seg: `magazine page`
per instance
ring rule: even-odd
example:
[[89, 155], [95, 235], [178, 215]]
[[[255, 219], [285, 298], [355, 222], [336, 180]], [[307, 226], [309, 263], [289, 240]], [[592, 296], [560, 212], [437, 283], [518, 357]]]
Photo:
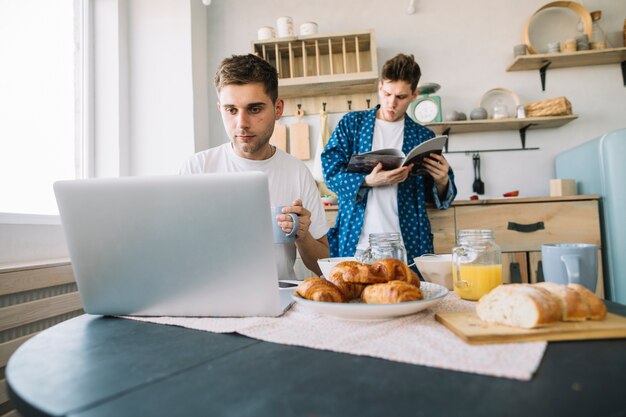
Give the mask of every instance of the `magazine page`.
[[408, 165], [413, 163], [414, 165], [410, 175], [427, 175], [428, 173], [423, 165], [423, 159], [429, 157], [431, 153], [441, 154], [444, 147], [447, 141], [448, 136], [437, 136], [437, 137], [427, 140], [411, 150], [401, 165]]

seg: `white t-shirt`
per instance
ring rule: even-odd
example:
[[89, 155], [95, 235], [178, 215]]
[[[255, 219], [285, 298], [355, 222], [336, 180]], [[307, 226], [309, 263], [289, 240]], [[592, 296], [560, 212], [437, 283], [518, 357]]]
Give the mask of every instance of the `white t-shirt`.
[[[357, 246], [357, 250], [365, 250], [369, 245], [369, 233], [401, 232], [399, 219], [397, 197], [398, 184], [393, 185], [376, 187], [369, 190], [367, 199], [367, 203], [364, 215], [364, 222]], [[376, 118], [372, 143], [372, 150], [377, 150], [387, 148], [391, 148], [402, 149], [404, 134], [404, 119], [394, 122], [388, 122]]]
[[[309, 231], [313, 238], [318, 239], [325, 235], [329, 229], [320, 197], [319, 191], [311, 173], [301, 161], [277, 148], [274, 155], [268, 159], [259, 161], [243, 158], [237, 155], [232, 148], [231, 142], [195, 154], [184, 166], [180, 171], [181, 174], [190, 174], [220, 172], [236, 172], [259, 171], [267, 174], [270, 191], [271, 206], [291, 205], [294, 200], [301, 199], [304, 208], [311, 212], [311, 223]], [[296, 255], [296, 244], [274, 244], [279, 279], [295, 279], [294, 266]]]

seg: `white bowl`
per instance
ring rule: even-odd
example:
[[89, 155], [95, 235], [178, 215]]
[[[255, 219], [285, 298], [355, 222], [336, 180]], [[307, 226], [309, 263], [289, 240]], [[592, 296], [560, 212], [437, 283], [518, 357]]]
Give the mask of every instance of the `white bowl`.
[[322, 196], [321, 199], [323, 204], [337, 205], [338, 201], [338, 199], [337, 197], [329, 196]]
[[328, 278], [331, 269], [336, 265], [341, 262], [348, 261], [354, 261], [357, 259], [354, 257], [337, 257], [335, 258], [324, 258], [317, 261], [320, 268], [324, 277]]
[[453, 289], [452, 260], [451, 254], [444, 254], [440, 255], [424, 255], [414, 258], [415, 265], [416, 265], [422, 276], [426, 281], [441, 285], [452, 291]]

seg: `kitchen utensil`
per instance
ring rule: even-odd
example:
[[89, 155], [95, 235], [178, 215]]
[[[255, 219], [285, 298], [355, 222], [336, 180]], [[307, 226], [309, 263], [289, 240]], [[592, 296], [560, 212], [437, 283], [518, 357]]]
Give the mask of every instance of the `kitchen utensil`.
[[304, 115], [304, 111], [299, 108], [296, 113], [297, 122], [290, 126], [290, 154], [301, 160], [306, 160], [310, 159], [309, 125], [301, 121], [302, 116]]
[[541, 328], [527, 329], [495, 324], [489, 324], [482, 322], [474, 312], [465, 312], [461, 313], [437, 313], [434, 318], [441, 323], [463, 340], [470, 344], [508, 343], [518, 342], [580, 340], [622, 338], [626, 337], [626, 317], [624, 317], [609, 313], [605, 320], [597, 321], [573, 322], [558, 322]]
[[474, 181], [472, 187], [474, 192], [480, 195], [484, 195], [484, 184], [480, 177], [480, 158], [479, 154], [474, 154], [472, 158], [473, 158], [474, 175]]
[[286, 126], [282, 124], [276, 123], [274, 129], [273, 133], [270, 139], [270, 144], [275, 146], [284, 152], [288, 152], [287, 151]]

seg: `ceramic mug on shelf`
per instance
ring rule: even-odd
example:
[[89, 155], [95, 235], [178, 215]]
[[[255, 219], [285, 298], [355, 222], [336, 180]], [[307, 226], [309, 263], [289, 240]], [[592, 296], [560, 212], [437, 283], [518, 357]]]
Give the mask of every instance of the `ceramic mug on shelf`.
[[288, 16], [282, 16], [277, 19], [277, 31], [278, 37], [290, 37], [295, 35], [293, 24], [293, 19]]
[[308, 21], [309, 22], [305, 22], [300, 25], [300, 36], [305, 36], [317, 34], [318, 30], [318, 26], [316, 22]]
[[257, 38], [259, 40], [263, 40], [272, 39], [276, 37], [274, 28], [270, 26], [263, 26], [258, 29]]
[[[299, 224], [299, 216], [294, 213], [283, 213], [282, 209], [288, 206], [275, 206], [271, 208], [272, 218], [272, 225], [273, 231], [274, 243], [279, 244], [286, 244], [295, 242], [296, 236], [298, 230]], [[294, 225], [291, 232], [287, 233], [279, 226], [276, 217], [281, 214], [289, 215], [292, 219]]]
[[598, 263], [598, 246], [594, 244], [574, 243], [558, 243], [556, 244], [546, 244], [542, 245], [542, 264], [544, 280], [547, 282], [551, 282], [564, 285], [571, 283], [581, 284], [594, 293], [597, 285]]

